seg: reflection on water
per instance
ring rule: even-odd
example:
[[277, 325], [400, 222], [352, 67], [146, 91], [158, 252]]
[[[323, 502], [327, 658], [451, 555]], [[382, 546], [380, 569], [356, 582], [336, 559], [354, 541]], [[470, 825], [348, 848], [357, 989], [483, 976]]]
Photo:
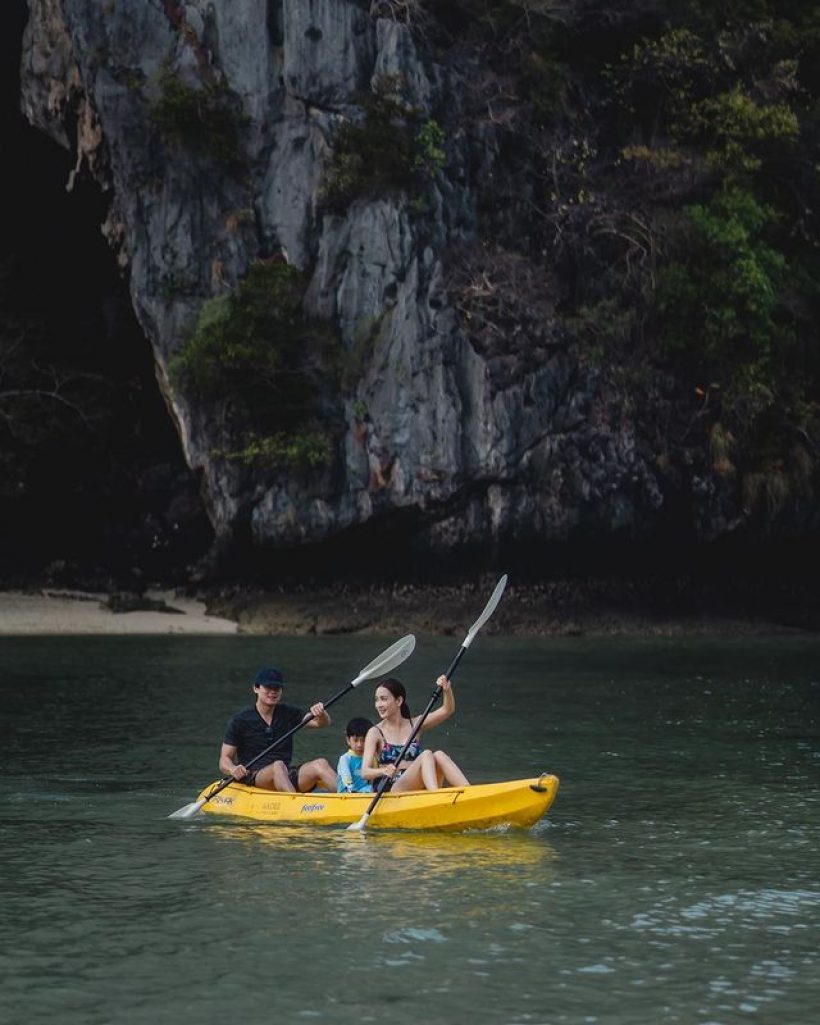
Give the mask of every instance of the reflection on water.
[[422, 858], [426, 871], [459, 871], [465, 868], [493, 871], [540, 868], [557, 857], [556, 851], [544, 840], [521, 830], [496, 830], [479, 833], [422, 833], [376, 830], [361, 832], [343, 829], [239, 823], [210, 822], [200, 827], [219, 840], [247, 844], [259, 849], [308, 857], [318, 853], [324, 856], [330, 849], [340, 858], [341, 867], [348, 869], [352, 877], [362, 870], [372, 871], [372, 866], [389, 864], [391, 870], [399, 869], [410, 875]]
[[548, 886], [555, 877], [556, 851], [544, 839], [521, 832], [474, 834], [424, 834], [375, 831], [365, 833], [328, 829], [216, 823], [203, 827], [220, 843], [238, 844], [266, 860], [272, 871], [310, 877], [310, 884], [322, 892], [322, 918], [341, 931], [358, 933], [361, 911], [380, 898], [389, 903], [394, 892], [400, 893], [401, 906], [413, 910], [412, 920], [405, 926], [386, 929], [385, 936], [391, 944], [403, 937], [418, 940], [421, 920], [428, 916], [427, 910], [452, 905], [469, 908], [478, 892], [482, 900], [467, 913], [473, 921], [494, 920], [507, 901], [511, 886], [518, 889], [525, 878], [536, 881], [540, 887]]

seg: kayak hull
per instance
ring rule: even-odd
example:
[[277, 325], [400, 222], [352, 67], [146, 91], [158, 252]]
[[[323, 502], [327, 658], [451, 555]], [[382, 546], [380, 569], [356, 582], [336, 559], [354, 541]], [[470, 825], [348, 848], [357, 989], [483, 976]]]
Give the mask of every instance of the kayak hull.
[[[368, 828], [458, 831], [511, 825], [529, 827], [543, 817], [556, 798], [559, 779], [548, 773], [537, 777], [490, 784], [384, 794], [367, 822]], [[206, 799], [219, 781], [204, 789], [197, 800], [206, 800], [201, 811], [210, 814], [247, 818], [261, 822], [331, 826], [346, 826], [360, 821], [372, 800], [372, 794], [294, 793], [271, 791], [232, 782], [210, 800]]]

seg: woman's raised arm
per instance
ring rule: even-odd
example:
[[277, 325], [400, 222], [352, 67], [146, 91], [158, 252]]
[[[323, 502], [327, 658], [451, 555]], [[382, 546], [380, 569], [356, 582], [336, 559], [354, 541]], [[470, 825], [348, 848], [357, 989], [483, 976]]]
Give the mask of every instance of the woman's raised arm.
[[455, 699], [451, 684], [445, 675], [440, 675], [436, 682], [438, 687], [442, 688], [443, 693], [441, 706], [435, 710], [430, 712], [422, 726], [421, 733], [445, 721], [453, 715], [456, 707], [455, 703]]

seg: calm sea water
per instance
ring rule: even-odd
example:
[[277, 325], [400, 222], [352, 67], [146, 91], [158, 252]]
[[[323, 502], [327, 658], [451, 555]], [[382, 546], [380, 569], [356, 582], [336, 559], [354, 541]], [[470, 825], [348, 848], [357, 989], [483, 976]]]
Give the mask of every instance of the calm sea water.
[[[389, 642], [390, 638], [168, 638], [4, 638], [0, 640], [2, 971], [0, 1021], [12, 1023], [58, 1022], [62, 1025], [352, 1022], [474, 1023], [484, 1025], [814, 1023], [820, 1006], [820, 640], [805, 637], [729, 640], [477, 640], [455, 678], [459, 713], [437, 736], [476, 782], [555, 771], [563, 785], [549, 817], [529, 831], [444, 835], [280, 828], [202, 816], [182, 823], [166, 818], [213, 778], [224, 721], [252, 696], [247, 681], [261, 664], [278, 664], [292, 681], [287, 697], [304, 705], [334, 694]], [[459, 642], [420, 639], [416, 653], [400, 672], [419, 711]], [[364, 686], [337, 703], [333, 728], [299, 734], [296, 754], [338, 756], [343, 748], [340, 722], [371, 711], [372, 689]]]

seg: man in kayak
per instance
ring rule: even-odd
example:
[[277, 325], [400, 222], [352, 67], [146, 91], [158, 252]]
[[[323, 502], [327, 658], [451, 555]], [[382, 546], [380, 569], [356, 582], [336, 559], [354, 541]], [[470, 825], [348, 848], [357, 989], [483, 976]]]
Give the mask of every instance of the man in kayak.
[[321, 728], [331, 725], [331, 718], [321, 702], [312, 705], [308, 714], [282, 701], [284, 678], [279, 669], [265, 668], [259, 671], [253, 683], [256, 702], [233, 716], [227, 725], [219, 758], [219, 769], [225, 775], [245, 784], [271, 790], [308, 792], [316, 787], [335, 792], [337, 784], [336, 773], [326, 759], [319, 758], [292, 767], [293, 743], [292, 736], [278, 744], [247, 768], [247, 764], [276, 741], [304, 721], [309, 714], [314, 717], [305, 725], [309, 728]]

